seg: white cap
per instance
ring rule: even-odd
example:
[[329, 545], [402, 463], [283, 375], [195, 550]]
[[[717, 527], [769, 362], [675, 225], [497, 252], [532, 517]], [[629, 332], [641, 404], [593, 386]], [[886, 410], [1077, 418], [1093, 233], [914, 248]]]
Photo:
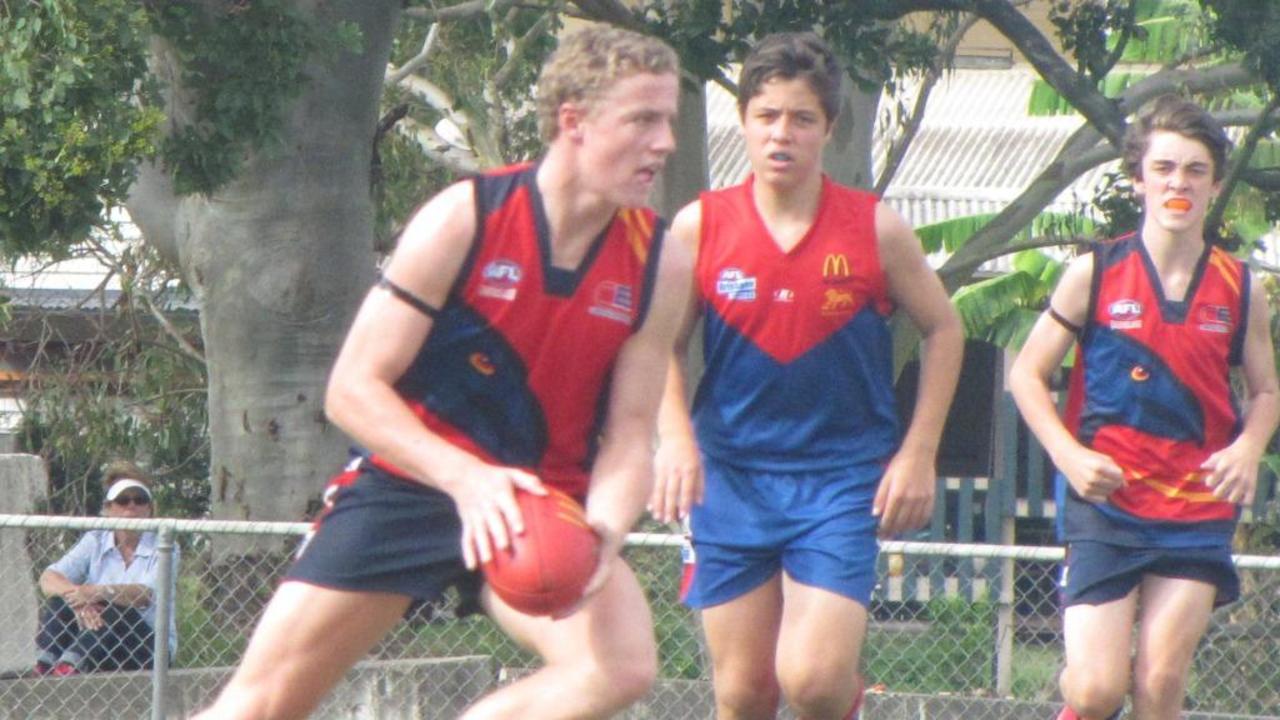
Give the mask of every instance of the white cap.
[[131, 488], [139, 488], [149, 499], [153, 497], [150, 490], [144, 483], [133, 479], [125, 478], [117, 481], [108, 489], [105, 500], [109, 502], [113, 501], [124, 491]]

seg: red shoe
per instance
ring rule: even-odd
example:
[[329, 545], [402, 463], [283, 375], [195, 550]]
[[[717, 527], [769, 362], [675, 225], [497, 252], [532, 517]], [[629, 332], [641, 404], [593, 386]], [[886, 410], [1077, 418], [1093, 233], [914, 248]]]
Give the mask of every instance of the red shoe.
[[77, 668], [69, 663], [65, 662], [60, 662], [50, 671], [50, 675], [58, 677], [67, 677], [80, 674]]
[[52, 668], [48, 663], [41, 661], [37, 661], [32, 672], [32, 676], [37, 677], [41, 677], [50, 674]]

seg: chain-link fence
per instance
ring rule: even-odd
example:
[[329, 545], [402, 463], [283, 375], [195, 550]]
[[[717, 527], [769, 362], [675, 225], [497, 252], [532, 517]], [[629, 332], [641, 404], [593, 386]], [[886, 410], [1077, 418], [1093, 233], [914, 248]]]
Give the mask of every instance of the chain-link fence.
[[[0, 594], [10, 606], [31, 608], [0, 632], [1, 665], [10, 671], [0, 682], [0, 718], [181, 717], [207, 702], [239, 659], [259, 615], [289, 561], [289, 552], [307, 526], [297, 523], [242, 523], [158, 520], [141, 521], [0, 515]], [[863, 667], [872, 691], [864, 718], [889, 717], [887, 699], [914, 695], [967, 704], [965, 708], [914, 717], [1051, 717], [1062, 650], [1056, 582], [1059, 548], [933, 543], [885, 542]], [[35, 610], [42, 602], [35, 578], [87, 529], [125, 526], [159, 528], [161, 553], [171, 541], [181, 554], [172, 598], [160, 598], [156, 628], [173, 612], [178, 634], [177, 649], [165, 671], [166, 643], [155, 644], [159, 670], [88, 673], [72, 677], [33, 676]], [[480, 693], [535, 666], [534, 659], [514, 646], [484, 617], [455, 618], [452, 597], [414, 611], [329, 698], [316, 716], [342, 718], [454, 717]], [[1245, 591], [1242, 601], [1219, 611], [1197, 657], [1187, 702], [1189, 709], [1233, 717], [1280, 715], [1280, 558], [1238, 557]], [[647, 591], [654, 615], [661, 660], [661, 682], [651, 697], [627, 716], [667, 720], [711, 717], [708, 669], [696, 616], [676, 601], [681, 565], [678, 535], [634, 534], [625, 554]]]

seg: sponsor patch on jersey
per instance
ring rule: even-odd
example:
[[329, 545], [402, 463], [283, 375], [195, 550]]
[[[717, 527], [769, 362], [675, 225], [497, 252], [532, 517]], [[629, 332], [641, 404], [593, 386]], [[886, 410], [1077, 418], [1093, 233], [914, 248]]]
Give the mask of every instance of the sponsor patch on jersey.
[[1121, 299], [1113, 302], [1107, 307], [1110, 320], [1109, 324], [1112, 329], [1133, 329], [1142, 327], [1143, 306], [1139, 301], [1132, 299]]
[[632, 286], [609, 281], [604, 281], [597, 285], [593, 295], [593, 304], [588, 310], [589, 314], [627, 324], [632, 323], [634, 316], [634, 294]]
[[481, 282], [476, 291], [478, 295], [508, 301], [514, 300], [517, 295], [517, 290], [523, 274], [522, 267], [516, 262], [506, 259], [498, 259], [490, 262], [484, 267], [481, 273]]
[[822, 275], [824, 283], [845, 283], [851, 280], [850, 264], [847, 256], [842, 253], [830, 253], [824, 256], [822, 267]]
[[1208, 332], [1226, 334], [1232, 332], [1232, 321], [1230, 308], [1220, 305], [1205, 305], [1199, 309], [1197, 318], [1199, 329]]
[[822, 315], [833, 315], [851, 312], [854, 308], [855, 302], [853, 292], [846, 290], [841, 290], [833, 288], [827, 288], [824, 293], [821, 309]]
[[791, 303], [795, 301], [795, 294], [793, 290], [786, 288], [782, 288], [774, 291], [773, 295], [773, 299], [775, 302], [786, 303]]
[[716, 293], [732, 301], [754, 301], [757, 296], [757, 278], [748, 276], [739, 268], [729, 267], [721, 270], [716, 281]]

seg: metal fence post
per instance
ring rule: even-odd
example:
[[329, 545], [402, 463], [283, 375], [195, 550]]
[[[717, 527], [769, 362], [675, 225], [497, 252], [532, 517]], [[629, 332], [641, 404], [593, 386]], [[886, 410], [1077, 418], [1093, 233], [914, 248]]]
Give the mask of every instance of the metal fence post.
[[156, 625], [154, 635], [153, 668], [152, 720], [164, 720], [166, 716], [166, 694], [170, 648], [169, 644], [171, 615], [174, 600], [173, 596], [173, 562], [174, 530], [172, 526], [163, 526], [158, 533], [157, 550], [159, 557], [156, 586]]

